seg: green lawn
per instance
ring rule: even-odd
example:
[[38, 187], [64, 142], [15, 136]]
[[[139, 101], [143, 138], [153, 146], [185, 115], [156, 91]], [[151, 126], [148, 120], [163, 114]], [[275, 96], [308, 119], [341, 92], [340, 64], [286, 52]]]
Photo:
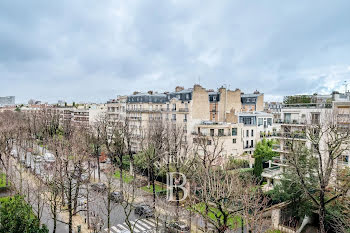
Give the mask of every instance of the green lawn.
[[0, 173], [0, 188], [2, 188], [6, 187], [6, 177], [5, 173]]
[[11, 197], [12, 196], [7, 196], [5, 197], [0, 197], [0, 204], [3, 203], [8, 202]]
[[[229, 217], [228, 221], [228, 225], [232, 230], [241, 226], [242, 220], [240, 216], [238, 215], [233, 216]], [[198, 203], [192, 207], [194, 210], [203, 214], [205, 213], [205, 204], [203, 203]], [[213, 207], [210, 207], [210, 211], [208, 213], [209, 218], [213, 220], [213, 221], [217, 221], [217, 219], [214, 214], [215, 212], [216, 214], [220, 211], [219, 210]]]
[[[132, 176], [127, 172], [129, 171], [123, 171], [123, 181], [126, 183], [131, 183], [133, 180], [133, 176]], [[120, 177], [120, 172], [121, 171], [117, 170], [114, 175], [115, 177], [119, 179]]]
[[[166, 191], [166, 187], [165, 184], [162, 190], [162, 187], [159, 185], [155, 184], [155, 191], [157, 192]], [[153, 193], [153, 187], [151, 184], [149, 189], [147, 185], [142, 187], [141, 188], [141, 189], [147, 192], [152, 193]]]

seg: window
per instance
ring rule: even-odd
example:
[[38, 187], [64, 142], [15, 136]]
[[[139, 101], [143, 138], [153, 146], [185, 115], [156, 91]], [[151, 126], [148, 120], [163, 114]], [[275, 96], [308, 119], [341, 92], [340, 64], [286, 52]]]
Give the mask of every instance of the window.
[[189, 94], [186, 94], [186, 98], [188, 101], [189, 97]]
[[224, 129], [218, 129], [218, 136], [224, 136]]
[[254, 147], [254, 140], [251, 140], [251, 147]]
[[237, 128], [232, 128], [232, 136], [237, 136]]
[[184, 122], [187, 122], [187, 114], [184, 114]]
[[213, 96], [213, 101], [216, 101], [216, 96]]
[[167, 104], [167, 110], [169, 110], [169, 104]]
[[249, 137], [249, 130], [246, 130], [246, 137]]
[[313, 121], [310, 123], [315, 124], [319, 124], [320, 122], [320, 114], [318, 113], [312, 113], [311, 117], [311, 121]]
[[272, 126], [272, 118], [267, 118], [267, 124], [270, 126]]
[[291, 123], [291, 113], [284, 113], [284, 122], [287, 123]]
[[259, 126], [263, 125], [263, 118], [258, 118], [258, 126]]
[[172, 120], [175, 121], [176, 121], [176, 114], [172, 114]]
[[251, 133], [251, 137], [255, 136], [254, 135], [254, 130], [252, 128]]
[[247, 139], [246, 144], [246, 148], [250, 147], [249, 146], [249, 141]]
[[176, 111], [176, 104], [173, 104], [172, 110], [175, 111]]
[[214, 129], [210, 129], [210, 136], [214, 136]]
[[234, 139], [236, 138], [232, 139], [232, 143], [235, 144], [236, 143], [236, 139]]

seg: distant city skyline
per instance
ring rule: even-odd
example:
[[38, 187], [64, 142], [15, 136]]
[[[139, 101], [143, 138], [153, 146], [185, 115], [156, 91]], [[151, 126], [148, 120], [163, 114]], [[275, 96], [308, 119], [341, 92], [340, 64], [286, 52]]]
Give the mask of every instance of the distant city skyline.
[[334, 90], [344, 91], [343, 81], [350, 81], [350, 32], [348, 28], [350, 1], [327, 1], [329, 2], [311, 1], [261, 1], [257, 2], [237, 1], [200, 1], [196, 0], [148, 1], [113, 1], [103, 2], [78, 0], [49, 2], [41, 0], [34, 2], [14, 0], [0, 1], [0, 81], [0, 96], [16, 96], [16, 103], [26, 103], [31, 99], [52, 103], [62, 100], [69, 102], [104, 102], [119, 95], [129, 94], [135, 91], [145, 91], [152, 90], [160, 92], [172, 90], [176, 86], [192, 87], [196, 82], [207, 88], [215, 89], [225, 84], [232, 89], [240, 88], [246, 92], [258, 91], [265, 93], [265, 101], [282, 100], [284, 95], [315, 93], [327, 94]]

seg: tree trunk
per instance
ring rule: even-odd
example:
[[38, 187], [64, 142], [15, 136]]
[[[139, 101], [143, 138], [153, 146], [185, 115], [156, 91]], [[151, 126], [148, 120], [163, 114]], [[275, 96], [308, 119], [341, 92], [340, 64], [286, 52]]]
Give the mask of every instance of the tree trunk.
[[101, 179], [100, 181], [101, 177], [100, 174], [101, 176], [100, 169], [100, 164], [99, 157], [98, 153], [96, 157], [97, 159], [97, 164], [98, 176], [98, 180], [100, 183]]
[[72, 217], [73, 217], [72, 200], [72, 182], [70, 178], [69, 183], [68, 198], [67, 203], [68, 201], [68, 205], [69, 221], [68, 223], [69, 227], [69, 233], [73, 233]]
[[[53, 228], [53, 233], [56, 233], [57, 223], [57, 204], [55, 199], [53, 209], [54, 210], [53, 217], [53, 225], [54, 223]], [[56, 196], [55, 197], [56, 199]]]
[[[86, 186], [86, 196], [87, 194], [86, 199], [87, 197], [86, 202], [87, 200], [86, 207], [86, 211], [87, 211], [86, 213], [88, 229], [90, 229], [90, 223], [89, 204], [90, 200], [89, 202], [89, 182]], [[90, 183], [91, 173], [91, 168], [90, 159], [88, 162], [88, 172], [89, 176], [88, 174], [89, 179], [88, 179]]]
[[156, 197], [155, 182], [155, 178], [153, 164], [151, 167], [151, 174], [152, 180], [151, 178], [152, 183], [153, 199], [153, 208], [155, 211], [156, 203]]
[[133, 176], [134, 174], [134, 161], [133, 156], [130, 155], [130, 175]]
[[319, 214], [320, 233], [326, 233], [325, 227], [324, 222], [325, 224], [325, 199], [324, 199], [325, 197], [324, 192], [321, 187], [320, 195], [320, 199]]
[[74, 199], [72, 201], [74, 205], [73, 206], [73, 214], [76, 215], [78, 203], [78, 198], [80, 187], [80, 180], [79, 178], [77, 182], [79, 182], [75, 185], [77, 185], [75, 191]]
[[120, 180], [120, 190], [123, 191], [123, 159], [121, 154], [119, 157], [120, 162], [119, 160], [120, 164], [119, 168], [120, 170], [120, 178], [119, 176]]
[[[107, 223], [108, 233], [110, 233], [111, 223], [110, 225], [111, 211], [111, 194], [110, 196], [111, 192], [110, 187], [111, 184], [109, 183], [108, 193], [107, 202]], [[110, 180], [109, 182], [111, 182]]]

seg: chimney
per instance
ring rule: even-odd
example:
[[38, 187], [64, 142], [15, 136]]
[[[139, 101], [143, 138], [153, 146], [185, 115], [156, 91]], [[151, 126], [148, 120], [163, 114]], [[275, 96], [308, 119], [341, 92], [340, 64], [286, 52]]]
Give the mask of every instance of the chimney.
[[135, 91], [134, 90], [133, 95], [139, 94], [141, 92]]
[[178, 92], [184, 90], [184, 87], [178, 86], [175, 88], [175, 92]]
[[153, 91], [151, 90], [147, 92], [149, 93], [148, 94], [152, 95], [153, 93]]
[[256, 91], [255, 89], [254, 94], [260, 94], [260, 93], [257, 89]]

